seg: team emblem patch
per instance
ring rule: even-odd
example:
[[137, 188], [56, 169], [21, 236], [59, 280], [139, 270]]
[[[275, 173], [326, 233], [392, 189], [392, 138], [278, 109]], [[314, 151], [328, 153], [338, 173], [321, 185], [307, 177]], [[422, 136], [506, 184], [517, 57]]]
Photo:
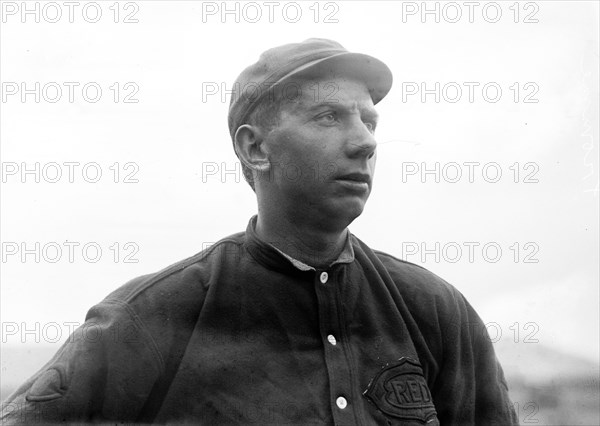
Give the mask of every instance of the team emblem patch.
[[422, 372], [419, 362], [410, 358], [403, 357], [397, 361], [386, 365], [370, 382], [363, 395], [386, 415], [402, 419], [418, 421], [424, 423], [437, 424], [437, 415], [430, 392]]

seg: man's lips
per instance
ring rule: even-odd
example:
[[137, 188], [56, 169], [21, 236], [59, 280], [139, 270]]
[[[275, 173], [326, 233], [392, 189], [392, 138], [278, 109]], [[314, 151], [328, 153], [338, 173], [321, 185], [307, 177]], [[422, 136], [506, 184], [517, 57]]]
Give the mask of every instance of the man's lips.
[[341, 180], [354, 182], [359, 183], [365, 183], [370, 185], [371, 181], [371, 178], [369, 174], [361, 173], [357, 172], [355, 173], [351, 173], [344, 175], [339, 176], [334, 180]]

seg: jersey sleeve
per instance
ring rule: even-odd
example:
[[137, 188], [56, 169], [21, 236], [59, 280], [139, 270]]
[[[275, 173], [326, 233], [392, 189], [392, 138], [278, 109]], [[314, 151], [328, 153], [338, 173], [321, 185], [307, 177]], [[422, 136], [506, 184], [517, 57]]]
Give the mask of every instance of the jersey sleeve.
[[508, 386], [485, 325], [479, 316], [461, 293], [455, 290], [456, 307], [454, 318], [444, 326], [442, 342], [443, 346], [443, 359], [434, 388], [436, 407], [441, 424], [498, 425], [518, 425], [518, 419], [508, 393]]
[[164, 366], [160, 353], [141, 321], [124, 301], [105, 301], [89, 310], [85, 323], [75, 330], [51, 360], [2, 403], [1, 423], [6, 425], [75, 422], [91, 422], [111, 420], [135, 421]]

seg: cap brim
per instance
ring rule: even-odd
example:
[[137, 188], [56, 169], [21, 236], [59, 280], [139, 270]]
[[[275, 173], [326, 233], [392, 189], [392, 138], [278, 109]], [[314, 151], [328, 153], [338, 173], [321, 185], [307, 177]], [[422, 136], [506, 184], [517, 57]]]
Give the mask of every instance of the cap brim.
[[344, 52], [326, 58], [313, 61], [306, 64], [294, 70], [277, 81], [276, 85], [286, 82], [295, 77], [310, 78], [321, 78], [327, 76], [344, 76], [354, 78], [365, 83], [370, 94], [374, 104], [376, 104], [384, 98], [390, 90], [393, 82], [393, 76], [391, 70], [381, 61], [371, 56], [363, 54], [348, 52]]

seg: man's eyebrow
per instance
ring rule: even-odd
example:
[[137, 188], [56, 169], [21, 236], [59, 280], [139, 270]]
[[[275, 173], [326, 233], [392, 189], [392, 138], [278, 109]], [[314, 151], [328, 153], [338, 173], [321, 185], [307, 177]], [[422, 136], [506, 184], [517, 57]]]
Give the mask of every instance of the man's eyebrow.
[[379, 114], [374, 108], [370, 107], [368, 108], [363, 108], [361, 111], [361, 116], [367, 119], [376, 123], [379, 119]]
[[365, 117], [371, 120], [378, 121], [379, 115], [376, 110], [372, 107], [359, 107], [357, 102], [348, 103], [334, 102], [325, 100], [318, 102], [313, 102], [311, 106], [306, 111], [310, 112], [324, 108], [333, 108], [338, 110], [353, 111], [359, 111], [362, 117]]

